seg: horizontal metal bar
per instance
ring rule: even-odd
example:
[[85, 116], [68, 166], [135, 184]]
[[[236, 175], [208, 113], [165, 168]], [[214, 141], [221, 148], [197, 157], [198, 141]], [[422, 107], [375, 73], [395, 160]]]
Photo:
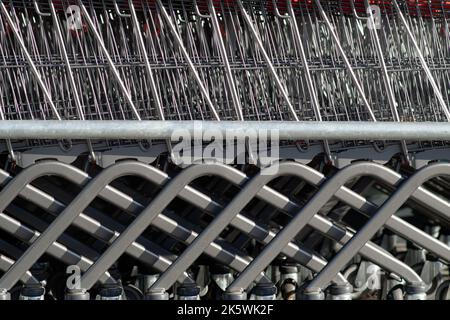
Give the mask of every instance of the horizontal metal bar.
[[450, 122], [405, 122], [401, 123], [395, 122], [319, 122], [313, 121], [305, 122], [269, 121], [260, 122], [256, 121], [224, 121], [220, 122], [212, 121], [135, 121], [131, 120], [85, 121], [70, 120], [65, 121], [43, 120], [11, 120], [9, 121], [0, 121], [0, 139], [24, 139], [29, 138], [46, 139], [169, 139], [173, 137], [177, 139], [179, 136], [202, 137], [204, 133], [220, 133], [225, 137], [235, 136], [237, 138], [243, 138], [255, 133], [263, 134], [267, 131], [278, 134], [279, 138], [296, 140], [300, 139], [337, 140], [346, 139], [355, 140], [450, 140]]

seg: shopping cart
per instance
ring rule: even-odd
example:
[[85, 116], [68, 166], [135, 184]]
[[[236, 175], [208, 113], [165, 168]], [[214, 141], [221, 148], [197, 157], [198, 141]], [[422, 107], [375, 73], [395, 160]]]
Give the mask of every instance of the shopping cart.
[[[415, 133], [410, 129], [443, 126], [450, 120], [450, 2], [445, 0], [198, 0], [86, 1], [59, 0], [41, 1], [0, 0], [0, 136], [5, 142], [1, 148], [0, 193], [0, 299], [324, 299], [450, 299], [450, 241], [449, 146], [445, 128], [441, 134]], [[278, 173], [268, 174], [271, 167], [260, 166], [246, 148], [243, 163], [236, 161], [182, 165], [175, 161], [173, 147], [178, 143], [168, 135], [142, 137], [137, 128], [142, 123], [150, 127], [188, 130], [195, 120], [224, 131], [229, 123], [244, 134], [257, 120], [261, 129], [271, 126], [283, 133], [293, 125], [335, 128], [327, 133], [298, 134], [283, 138], [268, 148], [279, 146]], [[362, 125], [386, 123], [384, 130], [405, 124], [409, 131], [400, 138], [387, 135], [358, 135], [358, 129], [343, 139], [338, 132]], [[127, 135], [98, 133], [103, 123], [112, 131], [129, 130]], [[55, 134], [75, 127], [87, 134]], [[208, 140], [196, 147], [206, 150]], [[96, 125], [84, 127], [90, 121]]]

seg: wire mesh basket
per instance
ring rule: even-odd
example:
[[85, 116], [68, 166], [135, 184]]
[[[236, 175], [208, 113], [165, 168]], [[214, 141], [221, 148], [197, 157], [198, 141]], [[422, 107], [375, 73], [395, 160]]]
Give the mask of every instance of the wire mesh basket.
[[[363, 0], [317, 2], [309, 1], [245, 1], [205, 1], [170, 1], [164, 4], [158, 1], [135, 1], [132, 9], [126, 1], [81, 1], [80, 20], [69, 26], [65, 9], [78, 2], [53, 1], [53, 12], [46, 1], [32, 3], [17, 1], [4, 1], [0, 23], [1, 45], [1, 110], [5, 119], [155, 119], [190, 120], [195, 119], [230, 120], [417, 121], [448, 121], [450, 44], [447, 19], [450, 14], [450, 4], [445, 1], [396, 1], [371, 1], [381, 9], [378, 29], [370, 27]], [[424, 72], [421, 58], [430, 71]], [[6, 13], [14, 25], [9, 25]], [[42, 83], [35, 81], [38, 74]]]

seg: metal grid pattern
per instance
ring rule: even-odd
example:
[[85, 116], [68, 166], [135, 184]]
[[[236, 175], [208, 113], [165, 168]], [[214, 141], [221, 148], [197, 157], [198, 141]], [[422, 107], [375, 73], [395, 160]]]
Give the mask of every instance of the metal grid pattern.
[[[345, 121], [349, 120], [448, 121], [450, 44], [448, 21], [450, 7], [447, 1], [370, 1], [382, 8], [381, 29], [367, 28], [370, 18], [364, 12], [366, 3], [357, 0], [296, 2], [272, 1], [160, 1], [79, 1], [38, 1], [34, 3], [3, 0], [0, 24], [1, 53], [0, 76], [3, 84], [0, 96], [3, 119], [80, 119], [289, 120]], [[68, 32], [64, 9], [73, 4], [80, 6], [81, 28]]]

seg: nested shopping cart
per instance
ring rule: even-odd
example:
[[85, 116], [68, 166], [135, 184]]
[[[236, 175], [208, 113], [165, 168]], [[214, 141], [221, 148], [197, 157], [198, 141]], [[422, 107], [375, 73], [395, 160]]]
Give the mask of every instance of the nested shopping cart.
[[[0, 185], [0, 299], [110, 299], [232, 299], [395, 299], [450, 299], [450, 163], [450, 25], [450, 1], [442, 0], [109, 0], [0, 0]], [[187, 152], [199, 149], [202, 156], [211, 145], [210, 131], [224, 135], [233, 132], [232, 142], [243, 141], [244, 151], [235, 158], [179, 163], [175, 158], [180, 135], [200, 133], [200, 139], [189, 141]], [[278, 155], [270, 164], [259, 162], [250, 142], [250, 133], [277, 133], [267, 147]], [[223, 142], [224, 151], [234, 147]]]

